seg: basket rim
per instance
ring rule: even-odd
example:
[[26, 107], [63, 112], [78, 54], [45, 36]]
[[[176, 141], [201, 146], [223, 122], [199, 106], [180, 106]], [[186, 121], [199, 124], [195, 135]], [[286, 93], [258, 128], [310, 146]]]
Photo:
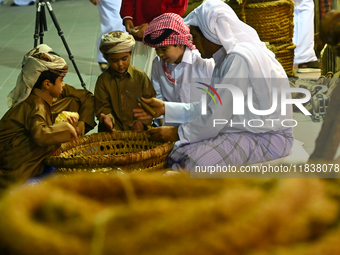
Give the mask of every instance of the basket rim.
[[[127, 165], [125, 160], [129, 160], [128, 164], [132, 164], [145, 161], [154, 158], [158, 158], [165, 154], [168, 154], [172, 149], [175, 143], [171, 142], [166, 142], [164, 143], [152, 141], [148, 141], [146, 134], [138, 133], [131, 131], [117, 131], [113, 134], [108, 132], [95, 133], [85, 136], [77, 142], [73, 141], [62, 144], [62, 146], [50, 156], [45, 158], [46, 163], [52, 166], [69, 168], [77, 165], [92, 166], [97, 166], [99, 165], [104, 166], [111, 165], [120, 166]], [[141, 140], [145, 139], [150, 144], [154, 145], [156, 147], [146, 150], [137, 152], [133, 152], [122, 155], [92, 155], [88, 156], [80, 155], [60, 156], [60, 154], [68, 150], [77, 146], [81, 146], [97, 142], [106, 142], [118, 140], [123, 137], [130, 140]], [[101, 141], [92, 141], [99, 138]]]

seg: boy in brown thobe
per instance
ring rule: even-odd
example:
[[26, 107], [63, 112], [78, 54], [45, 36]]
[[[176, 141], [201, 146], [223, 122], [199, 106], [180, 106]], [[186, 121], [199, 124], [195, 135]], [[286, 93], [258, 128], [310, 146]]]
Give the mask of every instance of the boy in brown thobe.
[[103, 35], [100, 46], [100, 50], [109, 64], [109, 68], [99, 76], [94, 90], [96, 115], [99, 122], [98, 132], [118, 130], [131, 130], [139, 132], [143, 131], [153, 121], [149, 120], [141, 121], [134, 117], [132, 109], [138, 108], [138, 102], [129, 92], [138, 98], [142, 97], [147, 98], [154, 97], [156, 93], [148, 77], [144, 72], [130, 64], [131, 52], [135, 43], [132, 36], [120, 31], [114, 31]]
[[[94, 118], [94, 98], [93, 94], [89, 91], [85, 89], [77, 89], [71, 85], [65, 84], [63, 88], [62, 92], [58, 98], [53, 98], [53, 101], [51, 109], [52, 113], [52, 119], [53, 123], [56, 118], [61, 111], [78, 112], [79, 114], [79, 118], [78, 122], [77, 131], [78, 135], [83, 135], [93, 129], [96, 125]], [[22, 66], [24, 66], [28, 57], [35, 53], [36, 49], [37, 50], [49, 53], [53, 52], [52, 48], [45, 44], [40, 44], [33, 50], [32, 50], [25, 55], [22, 62]], [[9, 97], [13, 97], [15, 89], [10, 93]], [[10, 100], [10, 104], [7, 106], [12, 107], [12, 100]]]
[[53, 153], [61, 143], [70, 141], [73, 138], [77, 139], [77, 134], [74, 126], [78, 120], [70, 118], [70, 122], [74, 125], [65, 122], [53, 125], [52, 121], [51, 110], [52, 100], [61, 94], [64, 85], [63, 78], [66, 74], [68, 70], [65, 60], [54, 54], [33, 49], [34, 53], [27, 57], [18, 78], [16, 87], [9, 95], [11, 107], [0, 121], [0, 189], [5, 188], [12, 183], [17, 182], [22, 183], [30, 177], [40, 175], [44, 169], [43, 159]]

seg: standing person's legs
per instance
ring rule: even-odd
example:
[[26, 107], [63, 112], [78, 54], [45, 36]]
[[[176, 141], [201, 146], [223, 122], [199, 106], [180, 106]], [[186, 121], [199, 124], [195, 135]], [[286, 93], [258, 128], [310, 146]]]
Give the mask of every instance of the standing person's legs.
[[99, 63], [107, 63], [102, 54], [99, 50], [99, 47], [102, 35], [109, 32], [118, 30], [121, 31], [126, 32], [125, 28], [122, 23], [122, 20], [120, 16], [121, 0], [109, 1], [111, 0], [100, 0], [98, 3], [99, 12], [101, 28], [101, 35], [98, 40], [97, 43], [97, 54], [96, 61]]
[[294, 11], [294, 31], [293, 42], [296, 46], [295, 51], [294, 61], [294, 65], [316, 61], [317, 59], [316, 55], [314, 51], [314, 4], [313, 0], [294, 0], [295, 4]]

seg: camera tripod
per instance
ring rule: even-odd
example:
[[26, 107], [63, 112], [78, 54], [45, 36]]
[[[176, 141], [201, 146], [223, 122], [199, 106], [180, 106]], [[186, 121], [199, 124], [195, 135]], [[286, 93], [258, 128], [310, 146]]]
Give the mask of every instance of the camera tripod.
[[71, 52], [69, 48], [63, 33], [60, 27], [51, 5], [49, 1], [45, 0], [39, 0], [38, 4], [37, 2], [36, 17], [35, 29], [34, 38], [34, 47], [37, 47], [38, 43], [38, 39], [40, 38], [40, 44], [43, 44], [43, 41], [44, 31], [47, 31], [47, 25], [46, 18], [45, 5], [46, 5], [51, 17], [53, 22], [64, 45], [66, 50], [79, 78], [81, 83], [81, 86], [86, 90], [86, 86], [82, 78], [80, 73], [74, 60], [74, 57]]

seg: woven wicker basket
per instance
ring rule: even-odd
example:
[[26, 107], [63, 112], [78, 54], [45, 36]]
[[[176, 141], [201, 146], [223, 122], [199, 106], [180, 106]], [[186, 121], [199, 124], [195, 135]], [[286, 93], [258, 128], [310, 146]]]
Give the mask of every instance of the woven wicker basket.
[[293, 0], [282, 0], [260, 1], [244, 0], [240, 5], [234, 1], [229, 2], [229, 4], [241, 20], [255, 29], [263, 42], [268, 42], [276, 48], [276, 58], [281, 64], [286, 72], [286, 73], [291, 74], [293, 73], [293, 68], [294, 52], [295, 46], [292, 42], [294, 27], [293, 19], [294, 15], [294, 4]]
[[148, 171], [153, 171], [162, 169], [166, 163], [166, 158], [173, 147], [173, 143], [163, 143], [148, 141], [147, 136], [144, 132], [140, 133], [125, 131], [119, 131], [111, 133], [96, 133], [79, 138], [78, 142], [72, 141], [64, 144], [51, 156], [45, 159], [45, 163], [56, 168], [60, 171], [73, 172], [79, 172], [83, 171], [96, 172], [125, 171], [123, 172]]

